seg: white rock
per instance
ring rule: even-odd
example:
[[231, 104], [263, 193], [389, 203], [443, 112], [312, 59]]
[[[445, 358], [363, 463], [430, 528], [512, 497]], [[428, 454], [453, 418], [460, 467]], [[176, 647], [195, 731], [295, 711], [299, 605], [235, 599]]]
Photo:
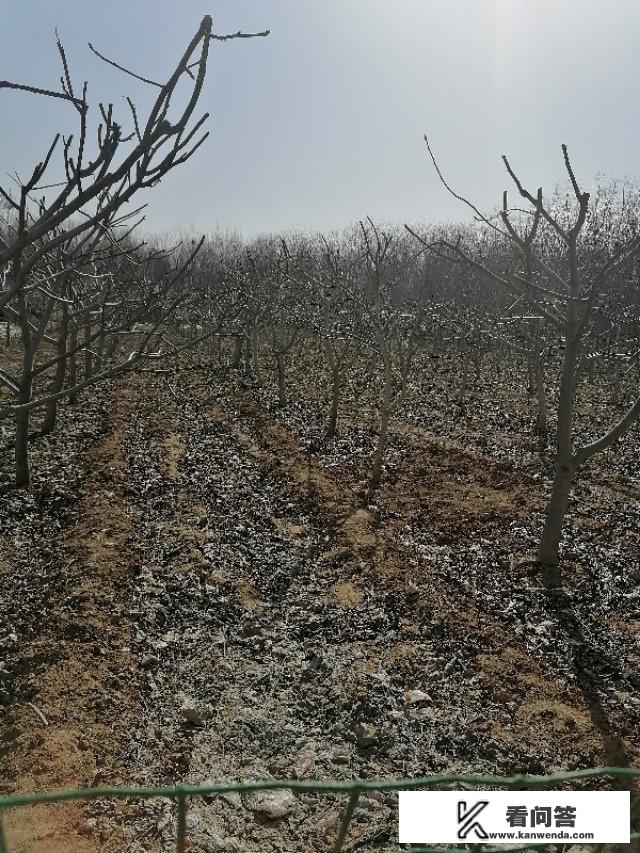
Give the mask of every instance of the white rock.
[[272, 820], [278, 819], [286, 816], [291, 813], [297, 802], [296, 798], [290, 790], [261, 791], [253, 793], [249, 795], [247, 805], [251, 810]]
[[246, 849], [240, 840], [235, 837], [224, 837], [217, 832], [213, 832], [208, 835], [200, 835], [195, 837], [194, 840], [197, 844], [197, 848], [205, 853], [243, 853]]
[[296, 758], [294, 768], [294, 772], [295, 778], [301, 780], [312, 774], [316, 761], [316, 754], [311, 750], [307, 749], [301, 751]]

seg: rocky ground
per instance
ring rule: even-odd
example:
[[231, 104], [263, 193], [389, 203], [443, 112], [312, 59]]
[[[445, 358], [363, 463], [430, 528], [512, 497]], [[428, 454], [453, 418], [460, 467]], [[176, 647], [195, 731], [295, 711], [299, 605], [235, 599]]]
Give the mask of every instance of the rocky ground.
[[[546, 583], [530, 562], [544, 507], [548, 462], [530, 436], [532, 410], [515, 374], [500, 375], [471, 391], [464, 413], [454, 410], [456, 364], [437, 364], [395, 415], [384, 485], [374, 500], [363, 500], [366, 465], [375, 435], [375, 400], [355, 377], [347, 391], [339, 437], [322, 443], [326, 391], [317, 372], [302, 366], [292, 378], [290, 404], [276, 408], [270, 384], [258, 389], [235, 376], [200, 370], [124, 380], [104, 399], [65, 409], [58, 433], [33, 445], [35, 484], [28, 494], [5, 489], [0, 496], [0, 763], [2, 792], [87, 785], [150, 784], [280, 778], [333, 779], [408, 777], [441, 772], [539, 773], [601, 765], [637, 765], [639, 754], [640, 467], [633, 451], [638, 434], [587, 472], [576, 492], [564, 550], [562, 587]], [[333, 795], [226, 795], [193, 802], [188, 813], [192, 851], [307, 851], [329, 848], [344, 803]], [[11, 851], [166, 851], [175, 833], [174, 807], [165, 799], [130, 804], [99, 800], [87, 805], [43, 807], [9, 815]], [[392, 850], [397, 836], [396, 797], [361, 797], [346, 850]], [[600, 387], [590, 390], [590, 406], [611, 414]], [[580, 429], [588, 436], [592, 424], [586, 409]]]

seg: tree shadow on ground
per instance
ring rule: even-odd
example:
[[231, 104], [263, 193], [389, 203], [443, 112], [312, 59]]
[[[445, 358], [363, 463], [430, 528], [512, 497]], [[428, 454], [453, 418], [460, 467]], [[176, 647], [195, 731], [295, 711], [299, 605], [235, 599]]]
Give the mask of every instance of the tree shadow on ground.
[[[618, 682], [629, 682], [633, 690], [640, 691], [640, 677], [631, 679], [622, 672], [619, 663], [587, 640], [580, 621], [575, 612], [572, 598], [563, 582], [562, 569], [558, 566], [543, 567], [542, 579], [550, 610], [556, 617], [561, 630], [572, 642], [569, 647], [573, 650], [572, 664], [576, 677], [577, 685], [582, 694], [594, 727], [600, 734], [607, 766], [629, 768], [631, 764], [624, 741], [612, 726], [610, 716], [601, 699], [605, 687], [612, 677]], [[640, 794], [640, 779], [612, 778], [611, 785], [614, 790], [630, 791], [632, 799]], [[632, 818], [632, 831], [640, 832], [640, 814], [637, 809]], [[624, 847], [636, 853], [640, 853], [640, 841]]]

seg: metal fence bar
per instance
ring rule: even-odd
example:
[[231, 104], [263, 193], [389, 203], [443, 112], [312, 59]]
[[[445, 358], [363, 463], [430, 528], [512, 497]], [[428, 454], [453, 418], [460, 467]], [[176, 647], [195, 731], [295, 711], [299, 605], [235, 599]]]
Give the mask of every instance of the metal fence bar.
[[340, 853], [347, 836], [350, 824], [361, 794], [361, 789], [358, 787], [354, 787], [351, 794], [346, 808], [344, 813], [339, 832], [334, 845], [332, 849], [332, 853]]
[[[124, 799], [148, 799], [160, 797], [172, 798], [177, 805], [176, 853], [186, 853], [187, 819], [188, 801], [190, 797], [229, 792], [244, 792], [286, 789], [300, 793], [327, 793], [348, 794], [349, 798], [333, 848], [333, 853], [341, 853], [360, 795], [369, 791], [396, 791], [458, 785], [486, 788], [517, 789], [538, 788], [590, 779], [615, 778], [640, 779], [640, 768], [601, 767], [542, 776], [515, 775], [511, 777], [485, 776], [466, 774], [442, 775], [400, 780], [367, 780], [355, 779], [348, 782], [329, 781], [271, 780], [259, 782], [234, 782], [205, 785], [181, 785], [151, 788], [117, 787], [74, 789], [49, 793], [17, 794], [0, 797], [0, 853], [10, 853], [3, 827], [3, 816], [8, 808], [18, 808], [29, 805], [101, 798]], [[483, 848], [482, 853], [508, 853], [516, 850], [520, 853], [549, 846], [545, 844], [532, 843], [524, 846]], [[412, 847], [412, 853], [468, 853], [468, 848]], [[636, 795], [630, 802], [630, 819], [640, 805], [640, 796]], [[581, 843], [594, 851], [601, 851], [605, 845]], [[630, 842], [640, 841], [640, 831], [630, 834]]]
[[4, 829], [4, 814], [3, 809], [0, 809], [0, 853], [9, 853], [6, 837]]
[[180, 792], [177, 797], [177, 830], [176, 847], [177, 853], [185, 853], [186, 849], [186, 835], [187, 797], [184, 793]]
[[349, 782], [328, 781], [270, 780], [241, 783], [220, 783], [209, 785], [189, 785], [157, 787], [101, 787], [5, 796], [0, 797], [0, 809], [12, 808], [43, 803], [50, 803], [81, 799], [96, 799], [106, 797], [121, 799], [128, 798], [147, 799], [161, 797], [176, 799], [182, 793], [188, 796], [196, 796], [236, 791], [240, 793], [269, 790], [286, 789], [301, 793], [341, 793], [350, 794], [356, 787], [363, 791], [398, 791], [433, 787], [437, 785], [450, 785], [461, 784], [482, 787], [512, 788], [519, 786], [525, 789], [605, 777], [618, 778], [640, 778], [640, 768], [602, 767], [541, 776], [518, 775], [510, 777], [465, 774], [437, 775], [399, 780], [353, 780]]

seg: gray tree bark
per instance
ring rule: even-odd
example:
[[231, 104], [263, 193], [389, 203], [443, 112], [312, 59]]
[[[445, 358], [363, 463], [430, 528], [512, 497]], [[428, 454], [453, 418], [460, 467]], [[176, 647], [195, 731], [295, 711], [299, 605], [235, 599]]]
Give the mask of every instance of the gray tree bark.
[[[66, 359], [68, 332], [68, 307], [64, 305], [62, 311], [62, 316], [57, 344], [57, 352], [58, 360], [56, 366], [55, 376], [50, 388], [50, 392], [56, 394], [63, 389], [66, 372], [67, 358]], [[42, 427], [42, 434], [45, 435], [50, 433], [54, 430], [57, 418], [58, 406], [58, 399], [53, 399], [48, 402], [46, 409]]]
[[384, 372], [384, 385], [381, 403], [380, 428], [377, 443], [372, 462], [369, 484], [369, 490], [373, 491], [380, 485], [382, 477], [382, 465], [388, 437], [388, 429], [391, 416], [393, 397], [391, 360], [387, 349], [385, 346], [383, 350]]

